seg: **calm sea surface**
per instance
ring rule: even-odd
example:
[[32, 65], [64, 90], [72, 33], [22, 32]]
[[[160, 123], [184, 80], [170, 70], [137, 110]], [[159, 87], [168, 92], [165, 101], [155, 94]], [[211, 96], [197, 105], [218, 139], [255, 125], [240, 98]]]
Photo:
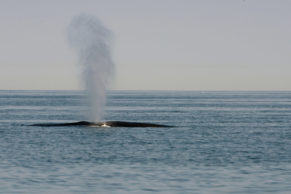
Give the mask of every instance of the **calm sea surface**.
[[111, 120], [149, 122], [177, 126], [173, 128], [97, 128], [76, 126], [72, 127], [35, 127], [27, 125], [39, 123], [70, 122], [84, 120], [85, 108], [82, 104], [83, 96], [81, 92], [67, 91], [0, 91], [0, 193], [171, 193], [291, 193], [291, 92], [154, 92], [150, 91], [136, 92], [117, 91], [109, 93], [108, 102], [104, 120]]

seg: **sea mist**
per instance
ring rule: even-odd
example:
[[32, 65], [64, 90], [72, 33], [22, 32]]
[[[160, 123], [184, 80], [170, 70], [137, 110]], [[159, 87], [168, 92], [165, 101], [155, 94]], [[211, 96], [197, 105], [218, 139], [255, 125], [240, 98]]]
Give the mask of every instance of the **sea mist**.
[[106, 28], [96, 17], [88, 15], [80, 15], [80, 16], [73, 18], [69, 26], [68, 31], [68, 36], [69, 42], [72, 47], [76, 52], [78, 56], [79, 62], [82, 68], [82, 77], [88, 98], [89, 106], [89, 116], [91, 121], [101, 121], [106, 102], [106, 90], [108, 86], [110, 80], [111, 80], [114, 68], [114, 64], [111, 55], [111, 39], [112, 35], [109, 29]]

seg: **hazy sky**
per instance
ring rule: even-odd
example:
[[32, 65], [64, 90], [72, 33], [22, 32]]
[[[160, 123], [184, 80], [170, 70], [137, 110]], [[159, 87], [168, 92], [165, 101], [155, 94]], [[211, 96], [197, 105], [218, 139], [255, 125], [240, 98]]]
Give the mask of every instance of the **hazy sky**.
[[73, 17], [83, 13], [97, 16], [114, 34], [114, 45], [113, 54], [116, 65], [116, 74], [112, 89], [177, 90], [291, 90], [291, 0], [160, 0], [49, 0], [0, 0], [0, 85], [0, 89], [80, 89], [79, 70], [75, 53], [68, 45], [67, 36], [67, 27]]

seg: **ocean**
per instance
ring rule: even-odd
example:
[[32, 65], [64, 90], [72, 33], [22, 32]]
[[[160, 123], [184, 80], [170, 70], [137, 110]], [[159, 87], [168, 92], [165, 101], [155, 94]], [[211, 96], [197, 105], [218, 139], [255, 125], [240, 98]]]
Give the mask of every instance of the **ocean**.
[[28, 126], [37, 123], [75, 122], [86, 119], [86, 110], [82, 91], [7, 91], [1, 90], [0, 95], [0, 193], [163, 193], [291, 193], [291, 92], [213, 92], [191, 91], [109, 91], [104, 120], [142, 122], [171, 125], [176, 126], [171, 128], [99, 128], [80, 126], [46, 127]]

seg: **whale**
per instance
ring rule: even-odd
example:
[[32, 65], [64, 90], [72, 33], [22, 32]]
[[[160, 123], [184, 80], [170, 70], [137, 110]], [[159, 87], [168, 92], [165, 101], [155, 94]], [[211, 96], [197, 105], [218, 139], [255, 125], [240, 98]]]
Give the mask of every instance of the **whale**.
[[96, 127], [140, 127], [144, 128], [149, 127], [153, 128], [162, 127], [172, 127], [174, 126], [160, 124], [150, 123], [134, 122], [116, 121], [95, 122], [83, 121], [77, 121], [79, 122], [60, 123], [38, 123], [30, 125], [29, 126], [48, 127], [56, 127], [73, 126], [77, 126]]

